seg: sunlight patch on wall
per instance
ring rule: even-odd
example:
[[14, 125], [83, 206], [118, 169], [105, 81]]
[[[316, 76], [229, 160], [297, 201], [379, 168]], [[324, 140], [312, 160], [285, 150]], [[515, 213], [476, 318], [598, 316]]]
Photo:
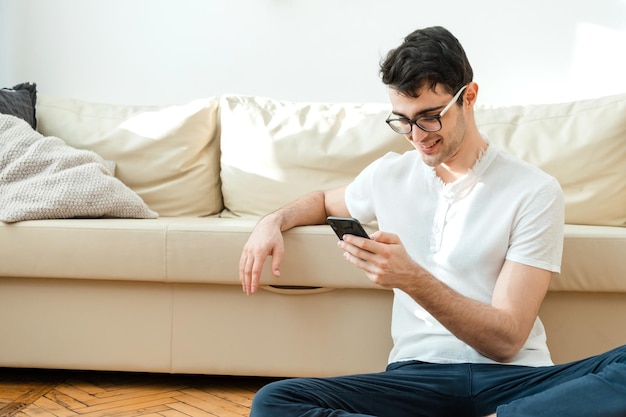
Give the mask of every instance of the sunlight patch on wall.
[[610, 95], [626, 92], [626, 80], [624, 76], [626, 72], [626, 31], [622, 31], [588, 23], [581, 23], [578, 27], [572, 66], [571, 78], [572, 84], [570, 88], [577, 91], [576, 96], [596, 97], [602, 95]]

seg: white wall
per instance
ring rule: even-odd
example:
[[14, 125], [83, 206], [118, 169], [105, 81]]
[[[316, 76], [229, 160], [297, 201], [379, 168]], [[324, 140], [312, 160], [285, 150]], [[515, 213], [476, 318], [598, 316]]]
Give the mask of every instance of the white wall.
[[0, 87], [33, 80], [42, 94], [74, 97], [93, 101], [134, 104], [168, 104], [227, 93], [261, 95], [297, 101], [387, 101], [386, 91], [378, 78], [378, 62], [383, 55], [414, 28], [435, 25], [445, 25], [461, 40], [475, 69], [475, 80], [481, 85], [481, 104], [514, 104], [562, 101], [626, 92], [626, 0], [528, 0], [521, 2], [491, 0], [143, 0], [0, 0]]

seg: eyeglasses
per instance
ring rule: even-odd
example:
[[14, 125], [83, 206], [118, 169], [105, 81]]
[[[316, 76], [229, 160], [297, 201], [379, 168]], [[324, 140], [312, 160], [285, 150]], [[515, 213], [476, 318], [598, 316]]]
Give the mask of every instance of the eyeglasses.
[[408, 134], [412, 132], [413, 125], [426, 132], [436, 132], [442, 129], [442, 124], [441, 119], [458, 99], [463, 91], [467, 88], [467, 84], [460, 89], [438, 115], [428, 116], [424, 116], [413, 119], [403, 118], [405, 117], [391, 118], [391, 113], [386, 120], [386, 122], [394, 132], [401, 134]]

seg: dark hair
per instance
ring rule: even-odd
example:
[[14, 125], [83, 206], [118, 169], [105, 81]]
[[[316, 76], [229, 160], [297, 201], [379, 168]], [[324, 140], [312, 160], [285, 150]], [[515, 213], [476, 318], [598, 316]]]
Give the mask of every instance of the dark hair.
[[380, 65], [380, 73], [383, 83], [387, 85], [408, 97], [417, 97], [417, 91], [426, 86], [433, 90], [440, 83], [449, 94], [454, 94], [463, 86], [472, 81], [473, 77], [473, 71], [463, 48], [457, 38], [452, 35], [448, 30], [442, 27], [430, 27], [417, 30], [408, 35], [400, 46], [390, 51]]

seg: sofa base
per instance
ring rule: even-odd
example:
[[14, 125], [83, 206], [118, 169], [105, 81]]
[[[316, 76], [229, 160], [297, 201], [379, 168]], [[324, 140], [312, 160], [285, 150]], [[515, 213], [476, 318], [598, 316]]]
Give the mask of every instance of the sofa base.
[[626, 328], [623, 321], [626, 316], [626, 293], [576, 292], [549, 292], [540, 311], [540, 316], [545, 326], [552, 358], [555, 363], [564, 363], [592, 356], [626, 344]]
[[[16, 367], [267, 376], [325, 376], [379, 371], [384, 369], [391, 344], [389, 332], [392, 292], [382, 290], [352, 289], [278, 288], [266, 287], [250, 298], [244, 295], [238, 286], [64, 279], [0, 278], [0, 367]], [[626, 331], [617, 332], [626, 314], [626, 294], [549, 292], [541, 311], [554, 361], [562, 363], [593, 355], [626, 343]]]
[[239, 286], [60, 279], [0, 278], [0, 332], [3, 341], [0, 347], [0, 367], [19, 367], [266, 376], [319, 376], [378, 371], [384, 369], [391, 346], [390, 323], [392, 293], [388, 291], [361, 289], [263, 289], [251, 297], [245, 296]]

